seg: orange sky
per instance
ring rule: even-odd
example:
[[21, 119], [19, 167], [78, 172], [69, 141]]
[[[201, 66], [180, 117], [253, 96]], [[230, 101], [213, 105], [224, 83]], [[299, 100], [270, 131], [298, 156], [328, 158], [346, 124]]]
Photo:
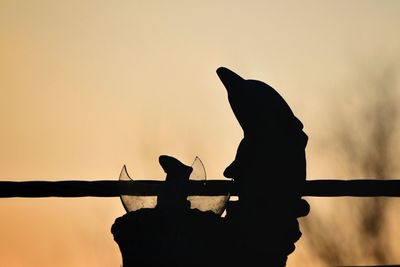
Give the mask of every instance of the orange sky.
[[[310, 139], [308, 149], [309, 178], [344, 175], [327, 160], [320, 143], [329, 130], [329, 116], [336, 102], [343, 102], [347, 83], [360, 80], [360, 65], [373, 72], [383, 65], [398, 62], [400, 53], [400, 1], [245, 1], [189, 1], [27, 1], [0, 0], [0, 180], [116, 179], [123, 164], [127, 164], [130, 175], [140, 178], [164, 177], [156, 160], [160, 154], [174, 155], [189, 165], [197, 154], [204, 162], [209, 177], [222, 177], [222, 172], [233, 158], [242, 133], [230, 109], [225, 91], [214, 72], [218, 66], [228, 66], [245, 77], [263, 80], [278, 90], [303, 122]], [[0, 224], [0, 266], [118, 266], [121, 262], [118, 249], [112, 239], [110, 228], [115, 218], [124, 213], [119, 199], [6, 199], [0, 200], [0, 211], [3, 215]], [[300, 245], [288, 266], [306, 266]]]

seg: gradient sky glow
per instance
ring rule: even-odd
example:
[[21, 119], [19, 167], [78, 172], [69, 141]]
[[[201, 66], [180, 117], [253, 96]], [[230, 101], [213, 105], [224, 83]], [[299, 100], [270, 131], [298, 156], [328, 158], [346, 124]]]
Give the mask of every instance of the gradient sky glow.
[[[0, 0], [0, 180], [116, 179], [123, 164], [127, 164], [130, 175], [140, 178], [164, 178], [157, 159], [160, 154], [174, 155], [188, 165], [198, 155], [204, 163], [209, 177], [218, 178], [233, 158], [242, 133], [230, 109], [224, 88], [214, 71], [220, 66], [230, 67], [246, 78], [263, 80], [279, 91], [305, 125], [310, 141], [307, 149], [310, 178], [335, 176], [341, 174], [317, 155], [321, 150], [319, 139], [326, 134], [328, 115], [336, 101], [342, 101], [347, 81], [361, 80], [359, 65], [372, 72], [381, 65], [398, 63], [400, 58], [400, 1], [337, 0], [333, 1], [177, 1], [30, 1]], [[119, 266], [121, 261], [119, 251], [110, 231], [113, 220], [124, 212], [119, 199], [0, 199], [0, 266]], [[288, 266], [311, 266], [299, 245]]]

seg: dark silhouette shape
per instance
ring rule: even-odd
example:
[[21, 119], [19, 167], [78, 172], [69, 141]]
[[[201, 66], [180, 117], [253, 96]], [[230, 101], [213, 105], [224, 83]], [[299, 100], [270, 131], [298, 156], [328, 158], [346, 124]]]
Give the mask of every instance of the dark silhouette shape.
[[226, 220], [231, 230], [232, 239], [241, 241], [233, 243], [234, 249], [240, 253], [230, 254], [235, 262], [263, 263], [269, 266], [284, 266], [288, 255], [293, 252], [295, 248], [294, 243], [301, 237], [297, 217], [308, 215], [309, 207], [307, 202], [301, 199], [301, 193], [306, 177], [306, 167], [305, 148], [309, 137], [302, 131], [303, 125], [295, 116], [283, 98], [270, 86], [260, 81], [252, 80], [246, 80], [228, 69], [220, 67], [217, 73], [227, 90], [230, 105], [244, 132], [244, 137], [239, 145], [235, 159], [224, 171], [224, 176], [234, 179], [237, 184], [239, 201], [230, 203], [227, 208]]
[[225, 68], [218, 68], [217, 73], [227, 90], [229, 101], [236, 117], [244, 131], [244, 137], [239, 145], [235, 160], [226, 168], [224, 175], [235, 180], [239, 201], [227, 203], [227, 216], [223, 219], [211, 212], [203, 212], [190, 208], [190, 204], [187, 200], [187, 185], [192, 169], [174, 158], [167, 156], [161, 156], [159, 161], [167, 175], [165, 189], [159, 194], [156, 209], [143, 209], [129, 213], [117, 219], [112, 228], [112, 233], [121, 250], [124, 266], [157, 265], [191, 265], [196, 264], [207, 266], [216, 264], [225, 266], [254, 264], [277, 267], [286, 265], [287, 256], [295, 250], [294, 244], [301, 236], [297, 218], [309, 214], [309, 204], [301, 198], [306, 176], [305, 148], [308, 136], [302, 131], [303, 125], [295, 116], [285, 101], [274, 89], [262, 82], [253, 80], [245, 80], [233, 72]]
[[141, 209], [133, 212], [129, 212], [116, 220], [111, 230], [120, 248], [123, 260], [123, 266], [155, 266], [186, 266], [191, 265], [208, 266], [216, 264], [221, 264], [224, 258], [220, 256], [224, 233], [223, 220], [216, 214], [211, 211], [203, 212], [196, 209], [190, 209], [190, 203], [187, 199], [186, 188], [192, 168], [183, 164], [176, 159], [168, 156], [160, 156], [159, 161], [167, 175], [164, 189], [157, 198], [157, 206], [153, 209]]
[[[138, 196], [155, 196], [160, 193], [164, 183], [163, 181], [147, 180], [127, 180], [123, 181], [107, 180], [81, 181], [83, 180], [68, 180], [64, 181], [0, 181], [0, 198], [34, 198], [57, 197], [69, 198], [82, 197], [120, 197], [121, 195]], [[354, 197], [400, 197], [400, 179], [376, 180], [377, 179], [335, 180], [321, 179], [323, 180], [309, 180], [305, 182], [302, 192], [302, 196], [323, 197], [339, 197], [343, 196]], [[199, 181], [191, 180], [189, 183], [189, 194], [199, 196], [223, 196], [230, 193], [236, 196], [236, 184], [230, 180], [226, 181], [222, 180], [207, 180], [207, 187], [204, 186], [204, 181]]]
[[193, 169], [189, 166], [185, 165], [178, 160], [169, 156], [163, 155], [159, 157], [159, 162], [167, 176], [166, 177], [166, 181], [164, 189], [159, 195], [157, 201], [157, 207], [164, 209], [168, 211], [173, 212], [191, 208], [190, 207], [190, 203], [187, 199], [188, 195], [187, 188], [189, 180], [190, 175]]

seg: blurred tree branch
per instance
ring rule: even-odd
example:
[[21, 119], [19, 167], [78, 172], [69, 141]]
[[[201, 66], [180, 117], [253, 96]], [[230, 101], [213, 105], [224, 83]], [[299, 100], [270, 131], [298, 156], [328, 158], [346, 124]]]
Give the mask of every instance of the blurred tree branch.
[[[386, 179], [394, 176], [394, 161], [395, 157], [394, 148], [399, 107], [399, 100], [397, 80], [398, 70], [394, 64], [382, 69], [377, 75], [368, 75], [353, 88], [347, 92], [342, 107], [339, 107], [335, 115], [338, 122], [334, 126], [333, 139], [336, 144], [336, 148], [346, 160], [345, 164], [352, 176], [356, 178], [363, 178]], [[391, 237], [386, 236], [385, 227], [389, 200], [384, 198], [371, 198], [357, 201], [357, 207], [350, 207], [341, 203], [335, 203], [337, 212], [336, 216], [351, 215], [351, 222], [357, 222], [352, 226], [347, 224], [335, 225], [331, 220], [328, 224], [317, 214], [312, 218], [304, 220], [303, 225], [304, 231], [309, 234], [308, 243], [312, 252], [329, 265], [349, 264], [349, 260], [354, 259], [358, 252], [360, 257], [371, 260], [380, 264], [388, 264], [392, 257], [387, 240]], [[356, 232], [352, 233], [353, 237], [343, 240], [344, 235], [337, 231], [342, 227], [355, 227]]]

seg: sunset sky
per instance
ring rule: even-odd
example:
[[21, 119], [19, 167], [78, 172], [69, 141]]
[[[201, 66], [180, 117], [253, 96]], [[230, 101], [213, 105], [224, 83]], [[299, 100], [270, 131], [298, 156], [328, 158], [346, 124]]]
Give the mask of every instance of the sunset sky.
[[[340, 167], [334, 149], [327, 151], [337, 107], [352, 105], [352, 86], [362, 84], [388, 66], [398, 70], [400, 59], [400, 1], [337, 0], [333, 1], [225, 1], [58, 1], [42, 0], [34, 1], [0, 0], [0, 180], [117, 179], [122, 166], [126, 164], [133, 178], [163, 178], [164, 174], [157, 161], [160, 154], [172, 155], [189, 165], [197, 155], [201, 158], [210, 178], [221, 178], [223, 170], [233, 159], [242, 134], [228, 103], [225, 90], [214, 71], [220, 66], [228, 67], [245, 77], [265, 81], [277, 90], [287, 101], [304, 125], [309, 138], [307, 149], [308, 179], [328, 177], [346, 178], [347, 172]], [[109, 230], [115, 219], [125, 213], [118, 198], [102, 199], [89, 198], [71, 199], [46, 199], [0, 199], [0, 266], [119, 266], [122, 258]], [[300, 243], [287, 266], [318, 266], [311, 253]], [[397, 257], [400, 264], [400, 250]]]

